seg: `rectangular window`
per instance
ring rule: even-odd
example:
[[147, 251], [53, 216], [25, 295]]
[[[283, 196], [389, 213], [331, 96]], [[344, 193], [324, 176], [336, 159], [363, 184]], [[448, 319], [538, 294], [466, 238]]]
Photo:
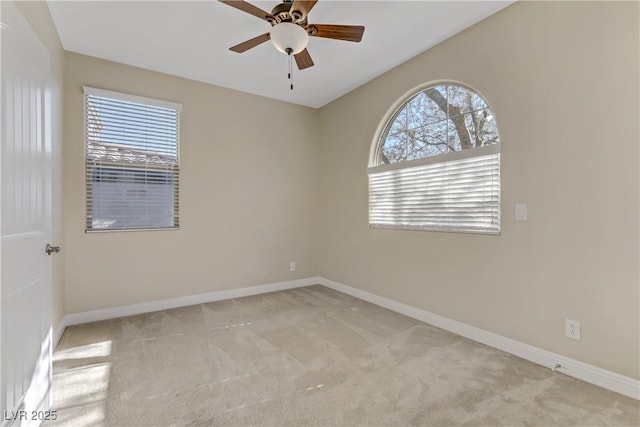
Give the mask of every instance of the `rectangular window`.
[[457, 152], [429, 158], [373, 167], [369, 168], [369, 188], [370, 226], [376, 228], [388, 228], [499, 234], [500, 230], [500, 156], [498, 146], [488, 146], [468, 152], [483, 152], [483, 155], [468, 156], [466, 152]]
[[158, 229], [177, 229], [179, 224], [179, 138], [180, 104], [92, 88], [85, 87], [86, 220], [86, 231]]

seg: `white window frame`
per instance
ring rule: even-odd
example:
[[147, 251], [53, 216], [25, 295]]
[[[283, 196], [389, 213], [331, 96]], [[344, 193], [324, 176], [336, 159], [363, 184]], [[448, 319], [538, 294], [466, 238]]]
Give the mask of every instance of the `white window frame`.
[[[135, 95], [91, 87], [83, 85], [84, 99], [84, 135], [85, 189], [85, 233], [121, 232], [148, 231], [179, 230], [180, 226], [179, 205], [179, 182], [180, 160], [180, 117], [182, 105], [178, 103]], [[173, 224], [169, 226], [146, 228], [142, 227], [132, 228], [96, 228], [92, 226], [93, 217], [92, 212], [93, 201], [91, 191], [93, 183], [90, 179], [91, 171], [97, 165], [91, 165], [88, 156], [88, 96], [101, 97], [116, 100], [127, 101], [150, 106], [171, 109], [176, 111], [177, 115], [176, 146], [176, 164], [171, 167], [158, 167], [151, 163], [140, 163], [145, 166], [133, 165], [128, 171], [137, 170], [146, 172], [148, 170], [158, 173], [171, 173], [173, 180]], [[109, 162], [98, 162], [100, 168], [107, 168], [112, 167]]]
[[[465, 233], [495, 235], [501, 235], [501, 198], [500, 194], [501, 184], [501, 142], [481, 147], [443, 154], [435, 156], [387, 164], [381, 164], [380, 154], [385, 142], [385, 138], [387, 131], [397, 116], [414, 96], [432, 87], [447, 85], [462, 87], [475, 93], [482, 98], [488, 107], [495, 114], [494, 110], [487, 101], [486, 97], [477, 90], [466, 84], [450, 80], [441, 80], [420, 85], [407, 92], [394, 103], [381, 121], [375, 133], [370, 152], [368, 172], [369, 180], [369, 228]], [[475, 158], [485, 158], [489, 160], [485, 163], [494, 162], [492, 169], [495, 173], [495, 163], [497, 159], [497, 212], [493, 211], [497, 218], [497, 224], [487, 227], [449, 226], [445, 225], [431, 226], [415, 225], [403, 223], [382, 223], [373, 217], [380, 217], [375, 210], [377, 206], [372, 197], [373, 186], [378, 186], [376, 191], [380, 193], [380, 184], [375, 182], [375, 178], [387, 176], [387, 180], [392, 179], [401, 182], [411, 175], [421, 174], [425, 176], [429, 174], [429, 170], [441, 165], [461, 163]], [[390, 200], [394, 193], [389, 192]], [[500, 137], [499, 126], [497, 132]]]

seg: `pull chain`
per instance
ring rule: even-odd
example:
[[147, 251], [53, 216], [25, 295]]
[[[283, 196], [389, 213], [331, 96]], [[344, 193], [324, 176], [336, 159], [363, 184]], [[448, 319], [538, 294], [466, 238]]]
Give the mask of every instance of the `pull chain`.
[[291, 55], [293, 51], [291, 48], [287, 48], [286, 53], [287, 51], [288, 57], [289, 67], [288, 78], [290, 81], [290, 89], [293, 90], [293, 74], [292, 59]]

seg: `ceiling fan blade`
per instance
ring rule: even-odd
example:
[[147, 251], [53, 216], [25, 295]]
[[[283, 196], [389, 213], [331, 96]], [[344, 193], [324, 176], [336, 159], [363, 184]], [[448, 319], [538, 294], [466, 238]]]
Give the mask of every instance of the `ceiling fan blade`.
[[307, 49], [305, 49], [299, 53], [294, 55], [295, 60], [299, 70], [303, 70], [310, 67], [314, 65], [314, 63]]
[[228, 5], [237, 9], [255, 16], [266, 21], [271, 22], [275, 19], [271, 14], [247, 2], [240, 0], [219, 0], [220, 2]]
[[267, 33], [260, 35], [230, 48], [228, 49], [234, 52], [240, 53], [244, 52], [265, 42], [270, 39], [270, 33]]
[[309, 1], [303, 0], [294, 0], [291, 7], [289, 13], [293, 16], [294, 21], [304, 21], [308, 14], [310, 10], [314, 7], [318, 0], [313, 0]]
[[340, 25], [318, 24], [312, 24], [308, 26], [312, 28], [310, 34], [311, 36], [356, 42], [361, 42], [365, 28], [364, 26]]

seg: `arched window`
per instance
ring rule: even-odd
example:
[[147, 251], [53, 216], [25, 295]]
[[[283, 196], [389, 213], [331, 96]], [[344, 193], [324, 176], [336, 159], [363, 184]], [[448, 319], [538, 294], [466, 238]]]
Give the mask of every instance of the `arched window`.
[[497, 235], [500, 231], [500, 140], [495, 115], [483, 97], [468, 87], [455, 83], [441, 83], [423, 88], [413, 93], [388, 115], [376, 136], [370, 162], [369, 177], [370, 225], [374, 227], [487, 233]]

